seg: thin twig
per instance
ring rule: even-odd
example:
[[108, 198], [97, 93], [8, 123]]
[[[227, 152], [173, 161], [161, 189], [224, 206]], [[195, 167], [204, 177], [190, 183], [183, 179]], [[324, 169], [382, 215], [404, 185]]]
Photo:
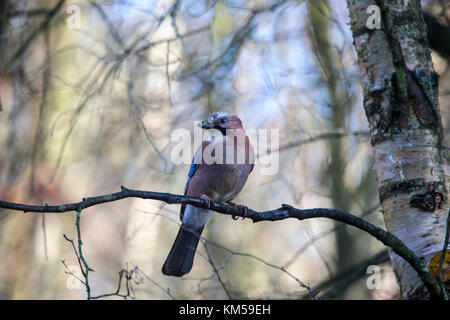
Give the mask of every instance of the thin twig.
[[[95, 300], [93, 299], [99, 299], [107, 297], [116, 296], [120, 297], [126, 300], [129, 298], [134, 299], [136, 298], [132, 284], [133, 282], [139, 285], [140, 281], [133, 279], [134, 275], [139, 271], [137, 266], [130, 270], [126, 269], [122, 269], [119, 273], [119, 278], [117, 288], [115, 292], [93, 296], [89, 299]], [[125, 279], [126, 294], [120, 293], [122, 286], [123, 279]]]
[[89, 271], [96, 271], [91, 269], [88, 264], [83, 254], [82, 247], [83, 244], [81, 236], [81, 228], [80, 224], [81, 216], [81, 208], [77, 208], [76, 220], [77, 238], [78, 250], [76, 247], [72, 239], [68, 238], [65, 234], [63, 235], [66, 240], [71, 243], [77, 258], [78, 263], [82, 274], [85, 280], [81, 282], [85, 285], [87, 295], [87, 299], [90, 300], [91, 298], [91, 289], [89, 283]]
[[216, 267], [208, 250], [207, 245], [207, 241], [203, 242], [208, 259], [208, 261], [212, 267], [213, 269], [213, 271], [216, 275], [218, 280], [225, 292], [229, 300], [231, 298], [230, 294], [226, 286], [219, 273], [219, 269]]

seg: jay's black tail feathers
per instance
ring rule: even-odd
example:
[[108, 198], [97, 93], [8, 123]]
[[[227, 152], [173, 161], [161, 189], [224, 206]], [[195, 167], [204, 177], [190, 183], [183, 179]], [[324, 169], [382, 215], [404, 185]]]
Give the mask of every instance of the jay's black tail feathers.
[[196, 230], [190, 230], [186, 228], [182, 225], [178, 233], [171, 250], [162, 268], [162, 273], [169, 276], [173, 276], [180, 277], [185, 274], [190, 272], [192, 267], [195, 254], [203, 227], [202, 226]]

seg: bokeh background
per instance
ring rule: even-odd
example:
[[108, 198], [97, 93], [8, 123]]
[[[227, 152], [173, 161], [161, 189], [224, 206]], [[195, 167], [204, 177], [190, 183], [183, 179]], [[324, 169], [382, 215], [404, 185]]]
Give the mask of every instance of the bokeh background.
[[[280, 129], [279, 171], [272, 175], [262, 175], [257, 165], [236, 201], [256, 210], [276, 209], [284, 202], [300, 208], [332, 207], [358, 215], [377, 225], [385, 227], [381, 217], [368, 128], [363, 110], [358, 68], [345, 0], [284, 1], [248, 0], [71, 1], [3, 0], [0, 6], [1, 23], [0, 28], [0, 200], [33, 204], [56, 204], [80, 201], [84, 197], [116, 192], [123, 185], [130, 188], [182, 194], [190, 164], [175, 165], [172, 161], [172, 131], [182, 128], [193, 132], [195, 121], [204, 120], [211, 112], [224, 111], [238, 114], [247, 129]], [[380, 243], [358, 230], [324, 219], [253, 223], [247, 220], [234, 221], [228, 216], [214, 214], [205, 228], [192, 271], [181, 279], [163, 276], [160, 270], [177, 232], [179, 206], [138, 199], [125, 199], [83, 210], [81, 221], [84, 256], [93, 270], [89, 276], [93, 296], [113, 292], [117, 289], [120, 270], [138, 268], [129, 281], [131, 296], [140, 299], [215, 299], [240, 298], [311, 299], [306, 286], [322, 299], [396, 299], [397, 287], [385, 249]], [[62, 259], [75, 275], [80, 275], [75, 254], [63, 235], [76, 240], [75, 214], [27, 214], [0, 209], [0, 299], [86, 299], [86, 289], [72, 276], [68, 275]], [[440, 77], [440, 107], [445, 131], [448, 135], [450, 87], [449, 58], [432, 51], [434, 66]], [[422, 1], [423, 7], [441, 23], [448, 26], [450, 8], [447, 1]], [[382, 268], [380, 289], [369, 289], [367, 268], [371, 264]]]

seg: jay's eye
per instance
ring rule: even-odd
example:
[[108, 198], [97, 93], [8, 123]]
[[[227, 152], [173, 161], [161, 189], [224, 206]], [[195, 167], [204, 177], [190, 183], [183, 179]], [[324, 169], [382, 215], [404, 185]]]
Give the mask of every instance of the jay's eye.
[[225, 118], [221, 118], [220, 120], [220, 124], [223, 125], [227, 123], [227, 119]]

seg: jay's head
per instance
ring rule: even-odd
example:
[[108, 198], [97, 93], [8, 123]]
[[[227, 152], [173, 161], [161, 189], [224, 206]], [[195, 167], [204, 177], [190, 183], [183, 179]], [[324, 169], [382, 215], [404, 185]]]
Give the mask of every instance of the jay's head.
[[225, 112], [215, 112], [210, 115], [207, 119], [198, 124], [204, 129], [215, 129], [220, 131], [224, 135], [226, 135], [226, 130], [242, 129], [242, 121], [236, 115]]

